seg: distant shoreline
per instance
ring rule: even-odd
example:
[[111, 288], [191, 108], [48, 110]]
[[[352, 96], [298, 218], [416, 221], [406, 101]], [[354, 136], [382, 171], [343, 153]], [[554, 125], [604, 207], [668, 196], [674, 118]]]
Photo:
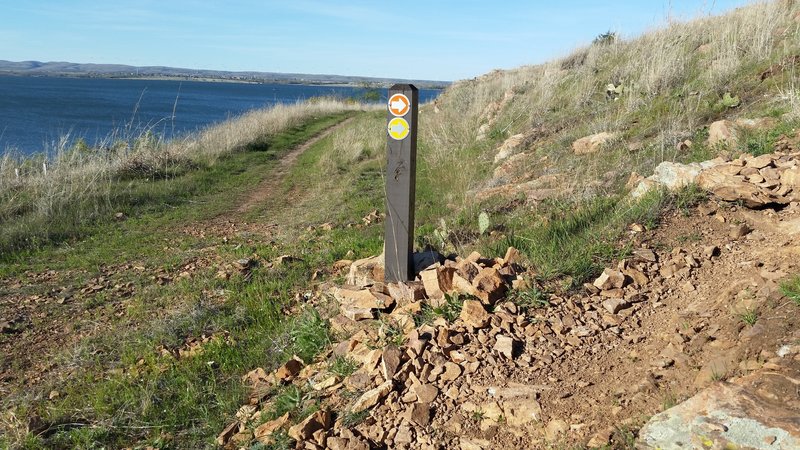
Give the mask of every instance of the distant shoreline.
[[[237, 79], [217, 77], [205, 77], [158, 75], [151, 76], [147, 75], [138, 76], [124, 75], [120, 76], [100, 74], [44, 74], [40, 73], [34, 74], [14, 72], [0, 72], [0, 76], [6, 76], [40, 78], [64, 78], [87, 79], [143, 80], [172, 81], [184, 81], [245, 84], [270, 84], [291, 85], [345, 87], [384, 88], [388, 86], [366, 86], [359, 82], [334, 82], [271, 80], [270, 79], [254, 80]], [[423, 86], [424, 89], [439, 90], [444, 89], [446, 86]]]
[[452, 82], [439, 80], [416, 80], [323, 74], [284, 73], [274, 72], [244, 72], [175, 68], [158, 66], [139, 67], [135, 66], [69, 63], [65, 62], [40, 62], [34, 61], [16, 62], [0, 60], [0, 76], [33, 77], [83, 78], [96, 79], [130, 79], [212, 82], [250, 84], [272, 84], [318, 86], [361, 87], [370, 89], [387, 88], [397, 83], [410, 83], [421, 89], [443, 90], [449, 86]]

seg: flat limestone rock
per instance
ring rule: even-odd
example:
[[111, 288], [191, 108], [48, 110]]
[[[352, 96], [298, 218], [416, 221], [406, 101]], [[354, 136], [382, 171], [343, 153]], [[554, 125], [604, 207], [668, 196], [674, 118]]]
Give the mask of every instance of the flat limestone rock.
[[347, 284], [362, 287], [366, 287], [378, 282], [383, 282], [385, 267], [383, 253], [381, 255], [354, 261], [350, 267], [346, 280]]
[[771, 203], [775, 200], [765, 191], [761, 188], [753, 184], [748, 182], [742, 177], [726, 173], [726, 169], [721, 167], [703, 171], [697, 178], [697, 184], [702, 188], [710, 192], [720, 199], [727, 201], [741, 201], [749, 208], [759, 208]]
[[693, 448], [800, 449], [800, 400], [796, 393], [796, 380], [800, 379], [800, 370], [783, 367], [779, 370], [759, 371], [732, 383], [716, 383], [688, 400], [668, 410], [656, 415], [639, 431], [638, 449], [682, 450]]
[[601, 149], [606, 143], [615, 138], [615, 134], [607, 132], [602, 132], [581, 138], [573, 142], [572, 146], [573, 152], [577, 155], [582, 155], [594, 153]]
[[486, 311], [481, 302], [474, 300], [465, 300], [462, 306], [460, 317], [466, 324], [475, 328], [482, 328], [488, 325], [490, 318], [489, 314]]
[[353, 404], [351, 408], [354, 413], [357, 413], [372, 407], [385, 397], [392, 389], [392, 380], [388, 380], [375, 388], [366, 392]]

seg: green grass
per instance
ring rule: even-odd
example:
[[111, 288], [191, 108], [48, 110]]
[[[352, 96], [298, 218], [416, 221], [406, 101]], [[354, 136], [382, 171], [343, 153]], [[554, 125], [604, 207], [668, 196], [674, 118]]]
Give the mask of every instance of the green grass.
[[437, 319], [441, 317], [451, 323], [455, 321], [459, 317], [464, 301], [471, 296], [461, 295], [455, 293], [445, 295], [444, 303], [440, 306], [434, 307], [428, 304], [423, 305], [421, 311], [414, 316], [415, 324], [418, 326], [424, 324], [431, 324]]
[[655, 225], [668, 199], [663, 192], [653, 191], [635, 203], [621, 198], [597, 198], [583, 202], [551, 204], [544, 212], [546, 216], [538, 223], [526, 226], [522, 223], [512, 227], [518, 231], [496, 246], [495, 253], [499, 254], [502, 249], [508, 246], [516, 247], [525, 255], [542, 279], [566, 279], [571, 287], [579, 286], [598, 274], [608, 262], [617, 257], [625, 256], [630, 250], [627, 245], [617, 243], [629, 224], [636, 222], [650, 228]]
[[697, 206], [708, 199], [708, 193], [696, 184], [692, 183], [679, 189], [673, 194], [675, 207], [679, 209], [684, 216], [688, 216], [691, 208], [693, 208]]
[[346, 427], [353, 427], [359, 424], [363, 421], [370, 416], [370, 410], [366, 410], [355, 413], [348, 411], [342, 416], [342, 424]]
[[509, 298], [512, 301], [520, 308], [524, 311], [528, 311], [549, 306], [548, 294], [536, 287], [523, 290], [516, 290], [511, 292]]
[[780, 286], [782, 294], [792, 301], [797, 305], [800, 306], [800, 275], [795, 275], [787, 280], [783, 281]]
[[739, 314], [739, 319], [744, 323], [750, 326], [755, 325], [759, 317], [758, 311], [754, 310], [747, 310]]
[[[272, 407], [267, 416], [269, 420], [273, 420], [287, 413], [295, 420], [305, 418], [314, 411], [306, 411], [314, 408], [306, 406], [309, 399], [307, 391], [303, 391], [298, 387], [294, 385], [289, 385], [285, 387], [272, 398]], [[309, 404], [313, 404], [312, 400]]]
[[330, 362], [328, 366], [328, 371], [342, 378], [349, 376], [357, 370], [359, 366], [358, 362], [352, 359], [345, 356], [337, 355]]
[[318, 312], [313, 309], [308, 310], [295, 321], [294, 325], [289, 333], [292, 340], [292, 344], [295, 350], [294, 354], [307, 363], [313, 360], [315, 356], [330, 345], [332, 341], [328, 328], [327, 322], [321, 318]]
[[[268, 174], [272, 163], [255, 160], [253, 151], [230, 155], [205, 173], [193, 175], [197, 179], [220, 177], [203, 194], [167, 207], [142, 208], [126, 222], [97, 224], [82, 238], [67, 246], [48, 245], [18, 253], [11, 263], [0, 266], [0, 272], [6, 275], [47, 268], [58, 270], [84, 268], [91, 271], [111, 260], [136, 261], [148, 267], [165, 267], [173, 273], [212, 244], [220, 261], [231, 261], [254, 254], [267, 261], [286, 253], [301, 256], [302, 261], [277, 267], [256, 266], [248, 280], [236, 274], [227, 281], [215, 279], [213, 266], [184, 281], [157, 286], [144, 276], [126, 272], [119, 275], [136, 283], [137, 293], [126, 302], [128, 314], [118, 319], [111, 314], [122, 300], [102, 295], [88, 299], [93, 316], [74, 319], [76, 330], [80, 330], [84, 320], [101, 320], [107, 331], [82, 339], [78, 352], [70, 348], [55, 360], [79, 365], [71, 378], [41, 387], [45, 394], [54, 387], [62, 394], [53, 402], [3, 398], [3, 406], [26, 415], [37, 414], [47, 423], [87, 423], [92, 425], [58, 429], [45, 436], [28, 436], [29, 448], [75, 448], [122, 447], [134, 443], [183, 448], [206, 446], [246, 400], [246, 390], [239, 377], [256, 366], [271, 370], [294, 355], [310, 363], [331, 341], [328, 324], [317, 311], [307, 308], [287, 317], [287, 308], [294, 307], [294, 294], [308, 289], [309, 273], [329, 266], [352, 248], [368, 254], [379, 249], [380, 225], [364, 229], [340, 228], [323, 235], [308, 236], [306, 240], [288, 239], [279, 243], [255, 241], [236, 236], [222, 245], [216, 239], [192, 237], [179, 232], [181, 226], [212, 217], [231, 208], [231, 193], [243, 192]], [[199, 355], [177, 359], [160, 355], [157, 348], [179, 349], [187, 338], [203, 335], [229, 336], [206, 344]], [[304, 398], [303, 404], [293, 410], [296, 419], [316, 408], [313, 399]], [[206, 295], [211, 292], [225, 292], [224, 302]], [[163, 445], [158, 443], [163, 433], [171, 435], [173, 440]], [[67, 281], [80, 287], [81, 278]], [[302, 233], [299, 226], [289, 234]], [[315, 128], [306, 127], [310, 136]]]
[[[24, 437], [26, 448], [113, 448], [150, 445], [161, 448], [211, 448], [213, 439], [248, 397], [240, 376], [259, 366], [270, 372], [295, 354], [310, 364], [333, 341], [322, 314], [312, 308], [300, 308], [294, 296], [311, 291], [310, 274], [320, 269], [323, 281], [340, 282], [327, 272], [333, 262], [381, 253], [383, 224], [362, 225], [361, 217], [383, 206], [385, 112], [358, 113], [346, 130], [323, 139], [300, 156], [276, 194], [243, 218], [252, 223], [278, 223], [275, 235], [188, 236], [180, 228], [228, 213], [233, 200], [269, 176], [279, 156], [347, 115], [321, 116], [278, 134], [246, 143], [229, 155], [205, 162], [172, 161], [164, 171], [141, 166], [120, 174], [109, 197], [85, 197], [43, 222], [33, 212], [33, 199], [22, 198], [10, 214], [0, 218], [0, 277], [10, 278], [28, 271], [77, 269], [51, 284], [78, 287], [111, 261], [133, 262], [178, 273], [185, 264], [212, 255], [215, 259], [189, 279], [157, 287], [143, 274], [120, 273], [120, 282], [133, 282], [138, 289], [130, 300], [103, 294], [83, 298], [82, 314], [60, 316], [89, 336], [52, 357], [55, 365], [72, 369], [68, 378], [1, 400], [0, 404], [24, 418], [36, 414], [55, 426], [48, 435]], [[632, 169], [646, 175], [662, 160], [699, 161], [715, 157], [719, 151], [764, 153], [797, 123], [784, 123], [774, 130], [743, 134], [736, 149], [708, 148], [704, 125], [732, 114], [743, 117], [764, 110], [789, 111], [764, 100], [789, 80], [787, 73], [760, 84], [755, 75], [785, 53], [797, 52], [795, 35], [778, 38], [767, 57], [755, 43], [776, 33], [751, 26], [758, 36], [742, 40], [735, 68], [715, 74], [708, 63], [721, 55], [695, 52], [710, 26], [724, 40], [738, 32], [719, 19], [682, 25], [654, 36], [581, 50], [589, 58], [552, 78], [553, 67], [527, 67], [456, 85], [438, 100], [439, 114], [426, 109], [421, 117], [417, 185], [417, 244], [437, 246], [463, 254], [475, 248], [490, 256], [502, 255], [508, 246], [517, 247], [537, 274], [536, 288], [516, 294], [514, 300], [523, 309], [546, 307], [546, 292], [575, 288], [630, 251], [627, 226], [634, 221], [652, 229], [666, 207], [686, 211], [704, 199], [694, 185], [671, 196], [655, 191], [636, 203], [625, 200], [618, 189]], [[507, 136], [537, 128], [542, 132], [519, 164], [531, 178], [554, 173], [576, 190], [562, 198], [525, 206], [525, 198], [475, 202], [473, 194], [491, 177], [493, 151]], [[314, 393], [295, 386], [274, 391], [272, 415], [288, 411], [296, 422], [319, 406]], [[245, 256], [267, 262], [282, 254], [296, 255], [302, 261], [273, 268], [262, 264], [246, 279], [237, 274], [225, 281], [213, 278], [217, 267]], [[597, 156], [575, 157], [570, 148], [572, 140], [600, 130], [617, 131], [619, 139]], [[488, 103], [501, 99], [508, 88], [517, 96], [498, 116], [483, 142], [474, 137]], [[179, 350], [187, 339], [206, 335], [223, 337], [206, 344], [198, 355], [177, 359], [161, 355], [158, 349]], [[459, 315], [461, 298], [449, 298], [442, 308], [426, 308], [417, 320], [453, 319]], [[384, 316], [379, 329], [383, 344], [402, 344], [403, 332]], [[619, 78], [625, 89], [618, 102], [606, 100], [602, 86]], [[782, 284], [783, 294], [800, 305], [800, 276]], [[353, 370], [350, 360], [334, 358], [326, 369], [342, 377]], [[725, 92], [740, 96], [743, 104], [733, 111], [721, 102]], [[477, 221], [481, 210], [490, 214], [491, 232], [481, 235]], [[632, 448], [632, 433], [621, 429], [615, 440], [620, 448]], [[675, 152], [675, 140], [690, 137], [694, 143], [690, 151]], [[53, 387], [62, 394], [55, 401], [37, 400]], [[289, 448], [289, 439], [284, 435], [273, 445], [253, 448]], [[305, 228], [325, 222], [334, 223], [332, 232]], [[626, 144], [635, 140], [645, 144], [639, 152], [628, 151]], [[354, 425], [366, 416], [345, 414], [342, 419]], [[111, 216], [121, 210], [130, 219], [116, 223]], [[730, 23], [745, 22], [756, 15], [748, 12]], [[99, 323], [107, 327], [90, 336]]]

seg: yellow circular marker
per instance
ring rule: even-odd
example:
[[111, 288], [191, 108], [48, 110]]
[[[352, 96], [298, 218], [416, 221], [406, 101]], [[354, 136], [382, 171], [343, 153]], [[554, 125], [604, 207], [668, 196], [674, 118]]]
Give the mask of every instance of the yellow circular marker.
[[396, 117], [389, 121], [387, 128], [388, 133], [390, 137], [396, 140], [403, 140], [408, 136], [410, 129], [408, 122], [404, 118]]

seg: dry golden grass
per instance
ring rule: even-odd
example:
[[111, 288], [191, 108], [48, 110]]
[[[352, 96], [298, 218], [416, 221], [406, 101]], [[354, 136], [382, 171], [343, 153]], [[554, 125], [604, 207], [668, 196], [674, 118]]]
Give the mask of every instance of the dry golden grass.
[[200, 132], [179, 140], [165, 141], [146, 131], [134, 136], [111, 135], [97, 148], [89, 148], [81, 144], [73, 145], [69, 135], [64, 136], [41, 156], [30, 158], [6, 153], [0, 156], [0, 222], [23, 215], [45, 219], [65, 208], [74, 208], [77, 215], [94, 215], [93, 206], [81, 204], [89, 198], [95, 206], [98, 198], [109, 201], [119, 181], [129, 178], [146, 179], [165, 178], [197, 165], [212, 165], [222, 156], [242, 149], [298, 124], [311, 117], [366, 108], [361, 104], [322, 98], [306, 102], [251, 111], [237, 118], [211, 126]]
[[[422, 157], [450, 190], [445, 195], [449, 202], [468, 203], [471, 190], [486, 187], [496, 148], [511, 134], [539, 132], [532, 144], [518, 149], [529, 155], [522, 162], [531, 178], [556, 172], [565, 179], [564, 192], [592, 195], [617, 189], [630, 171], [649, 172], [661, 161], [678, 159], [675, 143], [691, 137], [712, 121], [728, 115], [783, 114], [786, 120], [796, 117], [798, 79], [793, 70], [759, 83], [759, 73], [766, 68], [800, 52], [800, 6], [784, 0], [754, 3], [721, 16], [704, 16], [688, 21], [671, 21], [662, 27], [630, 39], [614, 39], [585, 46], [556, 61], [505, 71], [495, 71], [475, 79], [456, 82], [436, 101], [436, 114], [433, 107], [426, 108], [421, 121]], [[569, 145], [579, 137], [604, 131], [618, 134], [607, 150], [592, 157], [575, 157]], [[744, 104], [736, 110], [720, 106], [723, 93], [741, 96]], [[607, 84], [624, 87], [616, 100], [606, 95]], [[628, 144], [642, 143], [645, 151], [629, 152]], [[483, 128], [485, 139], [479, 139]]]

